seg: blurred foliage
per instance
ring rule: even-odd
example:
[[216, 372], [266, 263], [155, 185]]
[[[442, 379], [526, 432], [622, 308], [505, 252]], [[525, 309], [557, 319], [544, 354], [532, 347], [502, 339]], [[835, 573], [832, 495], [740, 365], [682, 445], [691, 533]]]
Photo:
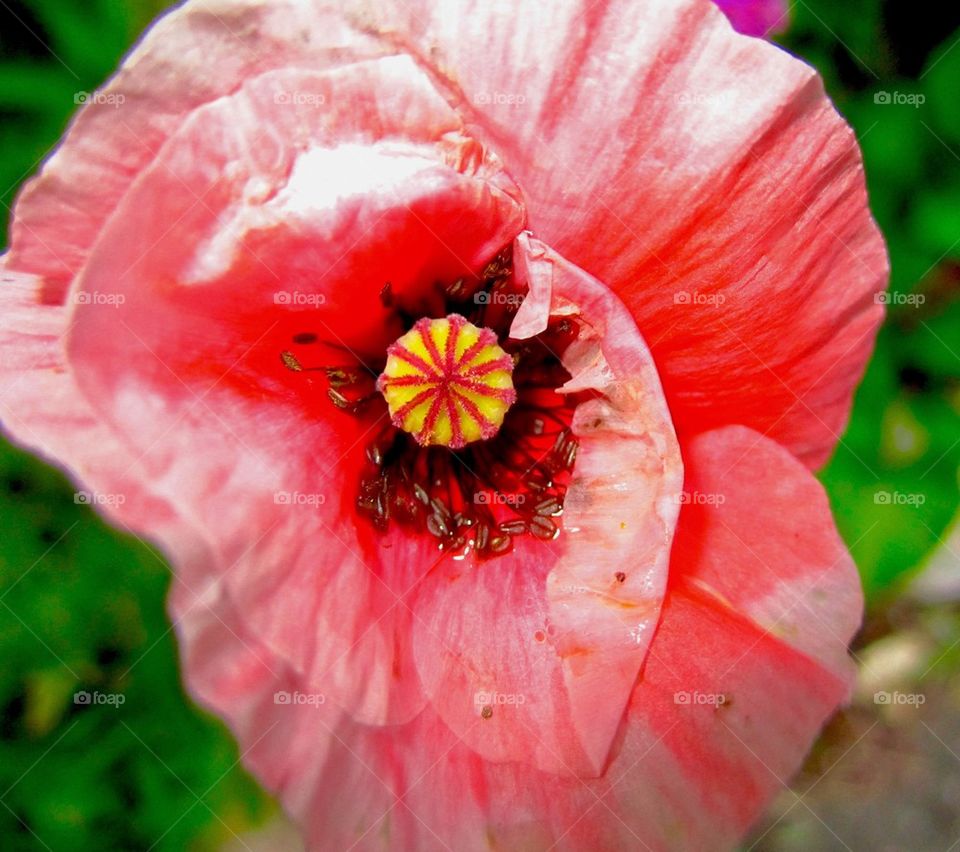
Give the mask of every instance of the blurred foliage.
[[[94, 91], [115, 69], [121, 57], [160, 10], [172, 4], [161, 0], [5, 0], [0, 5], [0, 204], [8, 210], [21, 181], [34, 172], [52, 147], [57, 143], [81, 93]], [[0, 216], [0, 245], [6, 242], [7, 215]]]
[[[190, 704], [179, 683], [175, 641], [163, 608], [169, 573], [158, 555], [141, 542], [107, 528], [87, 506], [74, 504], [73, 488], [59, 473], [6, 445], [0, 449], [0, 651], [5, 662], [0, 681], [0, 848], [7, 849], [215, 849], [229, 834], [270, 813], [272, 805], [238, 766], [237, 748], [223, 727]], [[890, 246], [892, 307], [842, 442], [822, 477], [875, 607], [891, 598], [937, 542], [957, 508], [960, 461], [960, 97], [960, 10], [948, 6], [919, 9], [906, 2], [797, 0], [784, 46], [818, 67], [837, 106], [853, 125], [863, 147], [872, 205]], [[64, 131], [79, 93], [92, 91], [107, 77], [143, 28], [166, 4], [161, 0], [3, 0], [0, 4], [0, 203], [5, 214], [22, 180], [33, 172]], [[123, 705], [73, 703], [77, 690], [124, 696]], [[0, 246], [6, 241], [6, 214], [0, 218]]]
[[[108, 528], [88, 506], [76, 502], [73, 488], [60, 473], [36, 463], [24, 454], [2, 444], [0, 452], [0, 649], [4, 662], [0, 685], [0, 832], [0, 848], [5, 850], [46, 848], [59, 850], [158, 849], [213, 848], [268, 807], [253, 781], [238, 768], [237, 748], [221, 724], [195, 709], [184, 696], [179, 680], [174, 636], [163, 608], [170, 574], [160, 557], [144, 543]], [[109, 697], [109, 703], [98, 703], [97, 696]], [[93, 697], [84, 705], [83, 692]]]
[[857, 398], [849, 426], [822, 478], [830, 494], [838, 524], [858, 564], [868, 597], [877, 604], [890, 600], [938, 542], [960, 503], [960, 102], [960, 8], [927, 6], [922, 14], [904, 0], [855, 0], [842, 4], [805, 0], [793, 6], [793, 22], [782, 44], [818, 68], [835, 103], [853, 127], [862, 146], [871, 205], [888, 244], [892, 269], [887, 320]]

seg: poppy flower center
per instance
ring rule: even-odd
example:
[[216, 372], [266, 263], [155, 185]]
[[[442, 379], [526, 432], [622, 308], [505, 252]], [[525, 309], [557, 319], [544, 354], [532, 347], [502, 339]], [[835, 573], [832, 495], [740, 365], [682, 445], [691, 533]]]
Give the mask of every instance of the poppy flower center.
[[552, 317], [543, 332], [526, 339], [512, 339], [509, 331], [527, 292], [513, 274], [510, 246], [493, 259], [478, 276], [435, 285], [414, 299], [401, 300], [388, 282], [379, 295], [391, 321], [407, 330], [385, 350], [382, 361], [338, 366], [301, 366], [299, 352], [307, 356], [319, 335], [299, 332], [291, 340], [300, 352], [282, 351], [281, 358], [288, 370], [325, 373], [328, 398], [343, 415], [358, 419], [369, 438], [355, 450], [362, 453], [355, 506], [359, 516], [383, 533], [393, 525], [431, 536], [441, 549], [455, 556], [472, 553], [482, 560], [508, 553], [519, 536], [548, 540], [555, 538], [579, 443], [571, 428], [573, 413], [584, 394], [557, 391], [571, 376], [562, 363], [563, 354], [579, 333], [576, 317]]
[[377, 388], [385, 397], [393, 424], [411, 434], [421, 446], [438, 445], [459, 449], [474, 441], [490, 439], [497, 433], [510, 406], [516, 401], [517, 395], [512, 382], [513, 360], [499, 345], [495, 333], [487, 328], [479, 328], [457, 313], [438, 319], [423, 318], [388, 348], [386, 365], [377, 382]]

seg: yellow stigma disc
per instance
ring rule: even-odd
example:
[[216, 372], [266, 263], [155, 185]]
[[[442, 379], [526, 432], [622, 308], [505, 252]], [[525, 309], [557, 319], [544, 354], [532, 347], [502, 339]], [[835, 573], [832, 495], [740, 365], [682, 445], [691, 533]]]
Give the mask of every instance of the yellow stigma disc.
[[394, 425], [410, 433], [422, 445], [442, 445], [457, 449], [478, 440], [491, 438], [496, 434], [516, 396], [512, 380], [513, 360], [498, 344], [496, 336], [490, 329], [477, 327], [460, 315], [452, 314], [442, 319], [422, 319], [388, 348], [386, 367], [377, 382], [378, 390], [384, 395]]

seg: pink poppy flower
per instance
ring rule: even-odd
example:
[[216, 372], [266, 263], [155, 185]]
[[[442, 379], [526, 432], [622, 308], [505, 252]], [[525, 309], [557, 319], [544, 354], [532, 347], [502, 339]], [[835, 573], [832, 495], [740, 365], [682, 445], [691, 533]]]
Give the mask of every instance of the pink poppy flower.
[[887, 267], [883, 243], [868, 213], [857, 145], [811, 69], [763, 41], [738, 35], [706, 0], [472, 3], [211, 0], [187, 3], [158, 22], [109, 84], [80, 111], [59, 148], [19, 197], [0, 280], [3, 424], [14, 437], [67, 467], [116, 522], [162, 543], [177, 571], [171, 603], [190, 691], [232, 725], [247, 764], [279, 797], [316, 849], [519, 849], [720, 848], [732, 845], [796, 769], [823, 722], [850, 693], [849, 641], [861, 618], [860, 584], [811, 469], [824, 462], [842, 429], [879, 321]]

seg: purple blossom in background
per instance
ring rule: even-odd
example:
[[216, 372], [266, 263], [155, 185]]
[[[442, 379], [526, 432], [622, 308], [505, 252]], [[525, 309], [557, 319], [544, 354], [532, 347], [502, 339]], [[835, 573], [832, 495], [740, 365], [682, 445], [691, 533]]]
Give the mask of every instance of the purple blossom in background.
[[725, 13], [736, 30], [747, 35], [762, 36], [784, 31], [789, 23], [789, 8], [787, 0], [716, 0], [717, 4]]

